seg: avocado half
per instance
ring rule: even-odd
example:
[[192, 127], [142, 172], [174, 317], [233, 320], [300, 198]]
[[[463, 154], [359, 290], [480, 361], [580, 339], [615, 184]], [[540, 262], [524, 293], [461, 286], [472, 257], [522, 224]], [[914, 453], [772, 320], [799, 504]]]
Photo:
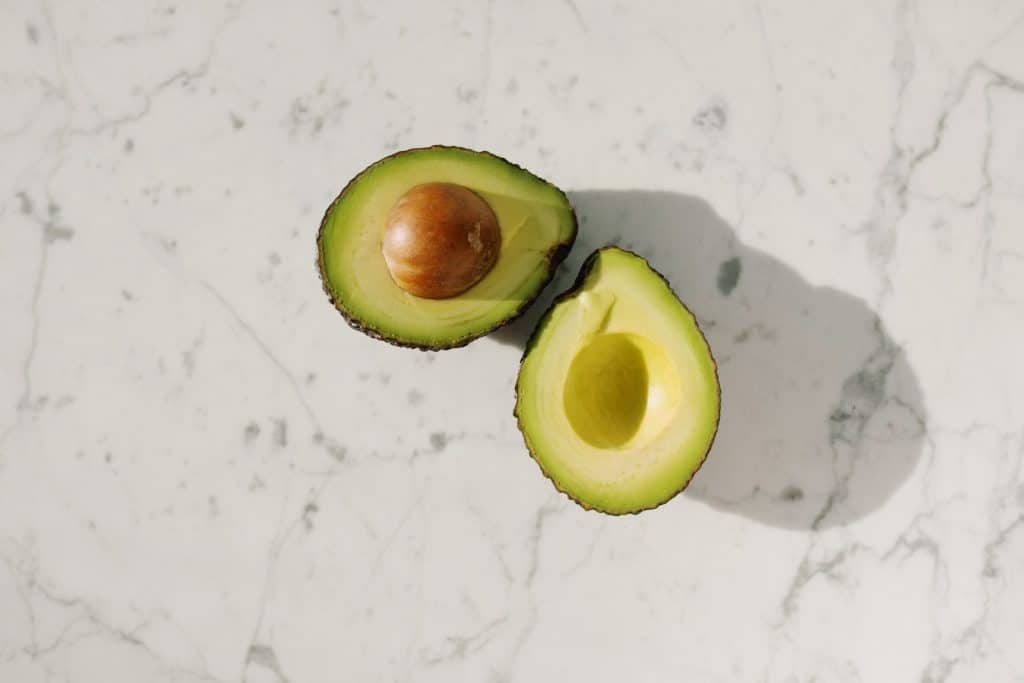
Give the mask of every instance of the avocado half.
[[637, 254], [615, 247], [605, 247], [588, 256], [573, 287], [558, 297], [540, 321], [526, 347], [517, 378], [515, 416], [530, 453], [555, 486], [583, 507], [611, 514], [635, 513], [663, 504], [685, 488], [707, 456], [717, 431], [720, 412], [720, 391], [716, 363], [694, 316], [674, 293], [665, 279]]
[[[435, 146], [401, 151], [375, 162], [350, 181], [328, 208], [321, 223], [317, 239], [319, 271], [324, 289], [333, 304], [354, 329], [396, 345], [432, 351], [462, 346], [510, 322], [526, 310], [549, 281], [574, 242], [578, 230], [576, 216], [565, 194], [557, 187], [509, 161], [489, 153], [457, 147]], [[485, 200], [495, 214], [501, 233], [501, 244], [496, 264], [482, 279], [465, 292], [446, 299], [423, 299], [405, 292], [391, 278], [380, 248], [388, 214], [398, 199], [415, 186], [433, 182], [452, 183], [469, 189]]]

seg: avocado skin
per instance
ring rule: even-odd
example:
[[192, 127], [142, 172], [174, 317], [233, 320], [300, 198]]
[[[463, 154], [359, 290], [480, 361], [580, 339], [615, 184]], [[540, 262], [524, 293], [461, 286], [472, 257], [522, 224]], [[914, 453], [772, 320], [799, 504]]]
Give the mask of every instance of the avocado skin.
[[[658, 508], [672, 500], [680, 493], [685, 490], [701, 468], [709, 455], [719, 428], [721, 417], [721, 385], [718, 373], [718, 366], [703, 330], [698, 323], [697, 328], [708, 349], [714, 369], [715, 382], [719, 405], [711, 438], [704, 454], [688, 480], [673, 494], [655, 505], [622, 512], [610, 512], [598, 509], [576, 498], [572, 494], [558, 486], [553, 477], [544, 469], [534, 452], [519, 412], [519, 385], [518, 376], [515, 385], [515, 406], [512, 412], [529, 453], [543, 474], [557, 490], [585, 510], [598, 512], [611, 516], [637, 515], [645, 511]], [[569, 288], [557, 296], [540, 318], [529, 339], [520, 360], [520, 367], [534, 348], [549, 317], [558, 304], [571, 298], [579, 292], [600, 254], [605, 251], [614, 250], [625, 252], [643, 260], [651, 271], [662, 280], [681, 305], [696, 321], [696, 317], [679, 297], [665, 276], [651, 265], [649, 261], [633, 251], [613, 245], [606, 245], [595, 250], [584, 261], [575, 281]]]
[[[323, 290], [334, 307], [343, 317], [350, 327], [370, 337], [399, 347], [417, 349], [423, 351], [438, 351], [463, 347], [473, 341], [489, 334], [521, 317], [551, 281], [558, 266], [570, 252], [578, 234], [578, 218], [567, 195], [557, 186], [524, 168], [504, 158], [490, 152], [448, 145], [434, 145], [426, 147], [404, 149], [375, 161], [351, 179], [327, 208], [319, 226], [317, 238], [317, 269]], [[533, 297], [524, 300], [512, 314], [477, 334], [435, 345], [424, 345], [402, 341], [389, 336], [386, 332], [365, 324], [348, 310], [335, 298], [328, 285], [323, 255], [322, 240], [328, 217], [337, 203], [342, 200], [350, 187], [364, 175], [382, 163], [406, 152], [456, 149], [490, 156], [514, 167], [556, 190], [565, 198], [572, 217], [572, 232], [568, 240], [554, 246], [545, 256], [547, 267], [546, 276]]]

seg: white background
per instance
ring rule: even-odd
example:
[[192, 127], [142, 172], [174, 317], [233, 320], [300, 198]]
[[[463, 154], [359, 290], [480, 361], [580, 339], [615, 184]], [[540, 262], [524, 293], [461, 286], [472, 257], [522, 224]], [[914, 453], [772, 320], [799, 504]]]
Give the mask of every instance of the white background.
[[[1024, 681], [1024, 482], [1024, 360], [1024, 5], [1020, 2], [396, 2], [73, 2], [4, 0], [0, 22], [0, 680], [12, 683], [446, 681]], [[514, 376], [529, 320], [459, 351], [430, 354], [392, 348], [351, 331], [329, 305], [316, 277], [314, 237], [323, 209], [354, 172], [396, 149], [434, 143], [460, 144], [501, 154], [568, 189], [582, 219], [579, 243], [546, 298], [569, 282], [587, 251], [614, 240], [648, 255], [702, 320], [721, 367], [724, 397], [720, 439], [689, 491], [656, 511], [622, 519], [585, 512], [555, 492], [526, 453], [512, 417]], [[735, 287], [720, 279], [725, 262], [739, 264]]]

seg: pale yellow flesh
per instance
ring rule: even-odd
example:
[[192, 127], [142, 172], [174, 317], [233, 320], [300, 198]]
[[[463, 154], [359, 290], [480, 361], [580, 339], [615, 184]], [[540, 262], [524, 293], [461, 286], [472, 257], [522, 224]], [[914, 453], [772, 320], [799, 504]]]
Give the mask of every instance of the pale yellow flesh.
[[638, 335], [618, 332], [604, 332], [596, 335], [582, 346], [571, 362], [563, 389], [563, 406], [570, 424], [578, 436], [590, 445], [599, 448], [627, 449], [646, 445], [664, 429], [682, 403], [677, 371], [671, 360], [658, 344]]
[[[351, 186], [327, 216], [320, 245], [329, 288], [345, 310], [366, 325], [400, 341], [427, 345], [470, 337], [511, 315], [547, 281], [549, 266], [547, 258], [552, 248], [570, 239], [574, 224], [568, 201], [556, 188], [493, 156], [452, 148], [436, 148], [410, 151], [372, 167]], [[485, 277], [468, 291], [450, 299], [428, 300], [408, 294], [393, 282], [381, 252], [381, 241], [388, 214], [395, 202], [412, 187], [426, 182], [451, 182], [473, 190], [487, 201], [498, 219], [502, 240], [497, 263]]]
[[517, 413], [533, 455], [557, 486], [585, 505], [613, 513], [637, 511], [662, 503], [682, 488], [702, 461], [713, 438], [719, 409], [717, 376], [711, 353], [693, 318], [665, 284], [640, 257], [618, 250], [602, 250], [578, 294], [558, 304], [544, 321], [519, 373]]

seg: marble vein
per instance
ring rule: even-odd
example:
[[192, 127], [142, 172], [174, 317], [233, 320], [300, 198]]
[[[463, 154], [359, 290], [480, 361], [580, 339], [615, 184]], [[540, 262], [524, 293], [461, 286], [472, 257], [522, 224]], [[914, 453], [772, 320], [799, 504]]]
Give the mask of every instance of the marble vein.
[[[1019, 118], [1024, 109], [1024, 12], [1012, 3], [773, 4], [584, 3], [340, 3], [318, 0], [288, 9], [233, 0], [217, 5], [110, 3], [83, 8], [67, 0], [0, 7], [0, 80], [8, 96], [0, 120], [0, 587], [0, 681], [22, 683], [333, 683], [337, 681], [539, 681], [551, 679], [736, 681], [1010, 681], [1022, 677], [1024, 530], [1024, 369], [1018, 341], [1024, 334], [1024, 175]], [[705, 327], [727, 389], [718, 446], [687, 492], [649, 514], [612, 519], [584, 511], [551, 488], [525, 450], [511, 413], [516, 368], [530, 324], [447, 354], [413, 354], [374, 343], [347, 328], [325, 302], [309, 260], [320, 211], [350, 175], [397, 147], [438, 142], [491, 149], [567, 189], [581, 216], [580, 241], [556, 287], [567, 283], [586, 250], [609, 240], [635, 246], [665, 273]]]

